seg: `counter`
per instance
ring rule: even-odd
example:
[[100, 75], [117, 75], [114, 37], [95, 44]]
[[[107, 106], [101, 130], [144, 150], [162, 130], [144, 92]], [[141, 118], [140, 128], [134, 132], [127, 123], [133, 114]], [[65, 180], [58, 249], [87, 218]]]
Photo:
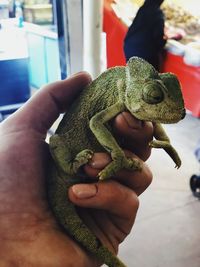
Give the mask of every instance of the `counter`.
[[[4, 112], [12, 109], [11, 104], [19, 104], [25, 102], [30, 96], [29, 80], [28, 65], [28, 52], [25, 34], [17, 28], [7, 27], [2, 23], [2, 27], [0, 31], [0, 81], [1, 79], [0, 88], [0, 106], [4, 108]], [[5, 106], [9, 106], [8, 109]]]
[[30, 97], [30, 87], [39, 88], [46, 84], [60, 79], [60, 75], [59, 52], [58, 47], [57, 32], [55, 26], [40, 26], [29, 23], [24, 23], [24, 27], [21, 28], [17, 27], [18, 24], [16, 19], [9, 19], [5, 20], [1, 20], [0, 39], [0, 81], [1, 79], [0, 88], [0, 118], [3, 113], [10, 112], [17, 108]]
[[42, 26], [29, 23], [24, 23], [24, 29], [26, 33], [27, 44], [28, 48], [29, 61], [30, 77], [30, 83], [32, 87], [39, 88], [48, 83], [56, 81], [61, 79], [61, 74], [59, 56], [58, 40], [56, 27], [52, 25], [48, 26]]

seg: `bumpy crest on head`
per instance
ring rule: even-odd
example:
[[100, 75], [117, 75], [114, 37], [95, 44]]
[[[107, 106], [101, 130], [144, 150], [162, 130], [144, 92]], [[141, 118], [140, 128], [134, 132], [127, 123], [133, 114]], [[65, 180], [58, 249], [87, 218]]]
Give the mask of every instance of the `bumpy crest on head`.
[[127, 73], [126, 73], [128, 80], [131, 76], [131, 79], [136, 80], [144, 80], [150, 78], [158, 78], [158, 73], [153, 66], [143, 59], [138, 57], [132, 57], [128, 60], [127, 65], [127, 70], [126, 68]]

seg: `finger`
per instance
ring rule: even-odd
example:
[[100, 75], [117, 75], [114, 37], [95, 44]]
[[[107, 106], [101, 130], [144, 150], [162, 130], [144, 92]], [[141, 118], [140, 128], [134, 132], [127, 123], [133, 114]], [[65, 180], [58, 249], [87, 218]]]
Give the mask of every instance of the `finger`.
[[[142, 161], [141, 162], [142, 166], [142, 170], [140, 171], [132, 171], [126, 170], [124, 169], [118, 172], [113, 179], [114, 179], [127, 186], [136, 192], [137, 195], [139, 195], [145, 191], [147, 187], [151, 184], [152, 180], [152, 174], [150, 170], [146, 164]], [[89, 163], [84, 166], [84, 169], [86, 173], [89, 177], [93, 178], [97, 177], [98, 173], [104, 168], [111, 162], [111, 158], [110, 157], [107, 153], [95, 153], [92, 159]], [[134, 155], [130, 152], [129, 151], [125, 151], [126, 156], [134, 159], [135, 158], [140, 159]]]
[[150, 155], [151, 151], [151, 149], [149, 145], [149, 143], [153, 138], [153, 124], [150, 122], [142, 121], [137, 119], [128, 112], [123, 112], [117, 116], [114, 121], [113, 125], [115, 133], [122, 142], [123, 148], [130, 150], [143, 160], [147, 160]]
[[14, 122], [20, 127], [24, 126], [34, 128], [43, 133], [47, 131], [58, 117], [60, 113], [66, 110], [84, 87], [91, 81], [89, 74], [81, 72], [65, 80], [59, 81], [49, 84], [45, 86], [41, 89], [20, 109], [9, 118], [9, 122]]
[[97, 236], [101, 239], [102, 243], [107, 245], [116, 255], [118, 251], [118, 246], [125, 238], [130, 232], [132, 228], [135, 218], [135, 216], [132, 216], [131, 220], [124, 219], [118, 216], [109, 213], [103, 210], [98, 209], [86, 209], [79, 208], [78, 213], [81, 218], [84, 222], [95, 234]]
[[128, 220], [133, 221], [139, 206], [139, 201], [137, 196], [135, 192], [127, 187], [115, 181], [108, 181], [106, 182], [102, 182], [91, 184], [77, 184], [71, 187], [69, 191], [69, 197], [72, 202], [76, 205], [83, 207], [98, 209], [109, 211], [112, 214]]
[[116, 179], [118, 181], [125, 185], [134, 190], [138, 197], [140, 195], [148, 188], [152, 181], [152, 173], [148, 167], [144, 162], [142, 168], [142, 169], [143, 170], [139, 172], [135, 171], [135, 172], [133, 171], [131, 172], [127, 170], [122, 170], [117, 174]]
[[[111, 220], [108, 215], [108, 212], [102, 211], [104, 210], [90, 209], [84, 209], [80, 208], [78, 209], [77, 210], [79, 215], [81, 219], [88, 228], [91, 229], [94, 234], [100, 239], [102, 243], [108, 247], [113, 253], [117, 254], [117, 250], [119, 243], [116, 244], [116, 239], [117, 237], [120, 241], [123, 240], [124, 235], [121, 234], [119, 229], [113, 224], [114, 219]], [[131, 225], [128, 230], [126, 230], [130, 232]]]

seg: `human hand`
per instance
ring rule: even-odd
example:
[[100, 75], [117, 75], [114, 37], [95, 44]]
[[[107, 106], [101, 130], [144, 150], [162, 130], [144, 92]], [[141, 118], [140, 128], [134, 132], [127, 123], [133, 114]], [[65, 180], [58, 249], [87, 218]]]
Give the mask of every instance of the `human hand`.
[[[87, 74], [81, 73], [66, 80], [47, 85], [34, 96], [19, 110], [12, 115], [0, 125], [0, 136], [1, 140], [0, 153], [0, 236], [0, 255], [2, 267], [19, 266], [34, 266], [41, 267], [45, 266], [52, 267], [72, 266], [81, 267], [98, 266], [94, 258], [83, 250], [66, 234], [60, 229], [49, 207], [47, 200], [45, 179], [47, 179], [46, 171], [49, 158], [49, 150], [48, 145], [45, 141], [47, 131], [59, 115], [66, 109], [81, 90], [90, 80]], [[72, 202], [84, 208], [79, 211], [83, 219], [101, 240], [111, 249], [116, 252], [119, 244], [129, 232], [134, 221], [138, 207], [138, 195], [142, 193], [151, 182], [151, 174], [145, 163], [142, 172], [130, 172], [123, 170], [116, 176], [116, 180], [103, 183], [97, 183], [93, 192], [93, 196], [88, 197], [89, 185], [76, 185], [70, 189], [69, 195]], [[114, 126], [118, 135], [126, 134], [125, 148], [132, 150], [144, 160], [150, 155], [150, 148], [141, 140], [150, 140], [152, 136], [152, 125], [147, 123], [142, 124], [127, 113], [123, 113], [116, 118]], [[107, 154], [95, 154], [92, 161], [84, 168], [89, 177], [94, 177], [98, 171], [104, 167], [110, 160]], [[148, 129], [147, 134], [143, 134], [143, 128]], [[99, 220], [97, 225], [94, 219]], [[139, 144], [143, 144], [140, 149]], [[95, 185], [91, 184], [91, 189]]]

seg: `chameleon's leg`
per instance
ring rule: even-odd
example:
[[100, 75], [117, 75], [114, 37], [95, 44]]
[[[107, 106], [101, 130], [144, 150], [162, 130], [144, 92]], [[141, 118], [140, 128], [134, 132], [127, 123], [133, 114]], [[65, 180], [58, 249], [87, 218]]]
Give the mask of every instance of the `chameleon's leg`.
[[181, 165], [181, 161], [179, 156], [177, 152], [174, 148], [170, 143], [170, 140], [161, 124], [157, 123], [155, 123], [154, 128], [154, 137], [157, 139], [150, 142], [150, 146], [154, 148], [163, 148], [169, 155], [175, 163], [177, 165], [174, 167], [179, 168]]
[[77, 173], [78, 169], [85, 164], [92, 158], [93, 154], [92, 150], [87, 149], [82, 151], [77, 154], [75, 158], [72, 158], [70, 151], [66, 144], [66, 138], [64, 134], [62, 135], [58, 135], [54, 134], [50, 139], [50, 148], [51, 154], [59, 168], [65, 173], [72, 175]]
[[114, 104], [113, 106], [109, 107], [93, 116], [90, 121], [90, 127], [92, 131], [101, 145], [109, 152], [113, 161], [104, 168], [99, 174], [99, 179], [103, 180], [109, 178], [115, 174], [119, 170], [123, 168], [134, 170], [139, 170], [141, 169], [141, 165], [139, 161], [135, 159], [136, 160], [126, 158], [126, 157], [123, 151], [119, 146], [112, 134], [106, 127], [104, 124], [113, 118], [118, 114], [123, 111], [125, 107], [123, 103], [117, 102], [119, 103]]

